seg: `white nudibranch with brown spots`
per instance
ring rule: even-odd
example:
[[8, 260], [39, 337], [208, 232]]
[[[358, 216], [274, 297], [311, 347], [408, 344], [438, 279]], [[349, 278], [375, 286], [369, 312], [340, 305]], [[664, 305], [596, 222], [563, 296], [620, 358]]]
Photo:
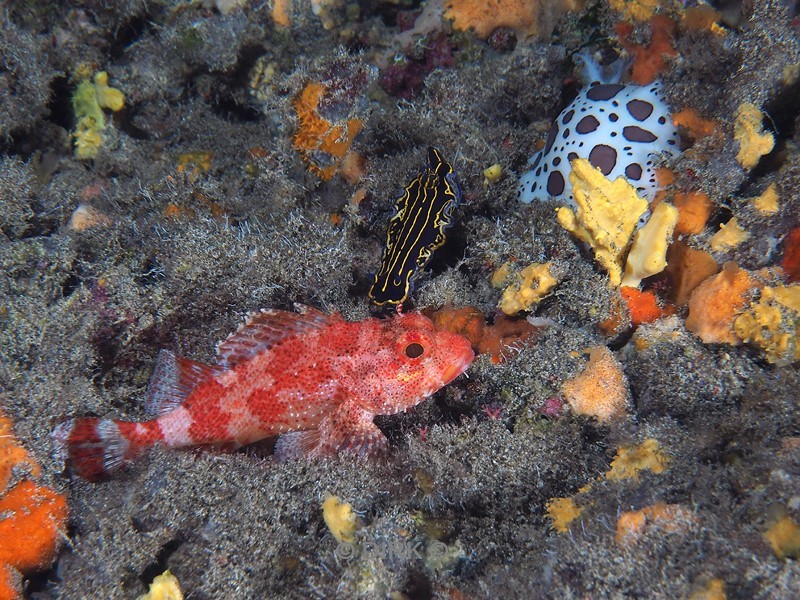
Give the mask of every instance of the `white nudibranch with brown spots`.
[[[552, 125], [545, 146], [528, 161], [531, 169], [521, 177], [519, 192], [521, 201], [527, 203], [552, 197], [564, 202], [571, 208], [575, 208], [569, 176], [570, 162], [576, 158], [586, 159], [612, 181], [623, 176], [636, 188], [638, 194], [649, 201], [653, 199], [657, 190], [655, 171], [659, 156], [674, 156], [680, 152], [678, 132], [670, 117], [670, 110], [660, 95], [660, 82], [645, 86], [594, 82], [580, 91], [573, 102], [565, 108]], [[588, 72], [593, 75], [598, 71], [589, 64]]]

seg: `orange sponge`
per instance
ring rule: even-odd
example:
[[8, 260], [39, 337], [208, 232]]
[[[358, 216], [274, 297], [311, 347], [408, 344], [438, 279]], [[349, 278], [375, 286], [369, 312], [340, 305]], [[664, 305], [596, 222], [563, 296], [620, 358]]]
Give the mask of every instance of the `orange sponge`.
[[680, 192], [675, 194], [673, 202], [678, 211], [679, 216], [675, 228], [674, 233], [676, 236], [682, 234], [698, 234], [703, 230], [712, 212], [713, 204], [708, 195], [700, 191], [692, 192]]
[[5, 494], [14, 467], [23, 466], [32, 477], [38, 476], [40, 468], [38, 464], [18, 443], [12, 432], [11, 421], [0, 412], [0, 495], [0, 530], [0, 600], [21, 598], [20, 585], [22, 577], [46, 568], [51, 564], [62, 541], [68, 514], [66, 498], [47, 487], [41, 486], [27, 479], [20, 482]]
[[14, 487], [10, 492], [0, 499], [0, 512], [4, 517], [0, 522], [0, 564], [8, 564], [25, 575], [47, 567], [53, 561], [61, 536], [59, 532], [65, 530], [67, 515], [67, 505], [64, 497], [47, 487], [25, 480]]
[[664, 532], [675, 532], [686, 531], [697, 522], [697, 518], [691, 510], [679, 504], [667, 504], [663, 502], [657, 502], [653, 505], [648, 506], [636, 511], [630, 511], [622, 513], [618, 520], [615, 539], [619, 544], [630, 545], [643, 537], [648, 531], [657, 530]]
[[608, 348], [604, 346], [598, 346], [589, 349], [590, 358], [584, 370], [577, 376], [562, 385], [562, 394], [575, 413], [594, 417], [601, 422], [611, 421], [624, 415], [630, 403], [630, 390], [621, 365]]
[[707, 279], [694, 290], [689, 301], [689, 311], [685, 324], [687, 330], [697, 335], [704, 343], [723, 343], [738, 345], [742, 343], [740, 339], [735, 333], [733, 325], [736, 315], [743, 310], [747, 302], [747, 293], [759, 285], [748, 272], [739, 268], [736, 263], [728, 262], [723, 267], [722, 272]]
[[319, 114], [318, 108], [326, 92], [326, 87], [320, 83], [310, 81], [295, 99], [293, 104], [295, 109], [299, 125], [293, 139], [293, 145], [300, 153], [311, 171], [324, 180], [331, 180], [364, 123], [358, 119], [349, 119], [342, 123], [332, 123]]
[[494, 364], [502, 362], [510, 353], [510, 349], [534, 336], [540, 329], [523, 319], [515, 319], [502, 315], [497, 315], [493, 325], [487, 324], [481, 311], [475, 307], [469, 306], [457, 308], [446, 305], [434, 311], [424, 311], [432, 320], [437, 329], [441, 329], [462, 335], [469, 340], [474, 350], [479, 354], [490, 354]]
[[532, 35], [548, 35], [556, 17], [566, 12], [582, 8], [584, 0], [558, 0], [547, 2], [536, 0], [450, 0], [445, 3], [444, 17], [453, 21], [453, 28], [464, 31], [471, 29], [479, 39], [486, 40], [497, 29], [503, 27], [513, 30], [520, 41]]
[[691, 138], [696, 140], [711, 135], [716, 130], [716, 123], [712, 120], [703, 118], [697, 110], [690, 108], [686, 108], [673, 114], [672, 119], [674, 125], [685, 129]]
[[34, 476], [39, 476], [39, 466], [34, 459], [31, 458], [26, 450], [19, 445], [13, 434], [11, 420], [0, 413], [0, 495], [4, 492], [11, 478], [12, 469], [19, 465], [23, 465], [27, 467], [30, 473]]
[[660, 74], [666, 70], [668, 63], [665, 57], [674, 57], [679, 54], [673, 45], [672, 38], [675, 31], [675, 23], [668, 17], [661, 15], [655, 15], [650, 22], [652, 34], [650, 44], [646, 46], [637, 45], [630, 41], [633, 30], [633, 26], [626, 22], [618, 23], [616, 29], [620, 44], [632, 55], [634, 59], [631, 71], [631, 80], [640, 85], [647, 85], [653, 82]]
[[685, 306], [688, 302], [693, 291], [705, 280], [718, 272], [719, 267], [711, 254], [705, 251], [692, 248], [682, 241], [676, 241], [670, 246], [667, 256], [668, 265], [665, 271], [670, 280], [671, 286], [671, 300], [678, 306]]
[[652, 290], [642, 291], [636, 288], [626, 287], [621, 287], [620, 292], [628, 307], [631, 317], [631, 321], [633, 325], [637, 325], [645, 323], [650, 323], [658, 319], [675, 313], [674, 307], [669, 306], [662, 309], [658, 304], [655, 294]]

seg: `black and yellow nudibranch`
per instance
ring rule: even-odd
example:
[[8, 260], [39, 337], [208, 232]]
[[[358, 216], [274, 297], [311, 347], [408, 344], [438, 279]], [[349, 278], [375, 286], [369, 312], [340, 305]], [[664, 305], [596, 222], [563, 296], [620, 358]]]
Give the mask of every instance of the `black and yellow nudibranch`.
[[435, 250], [445, 243], [445, 230], [453, 223], [453, 211], [460, 202], [462, 195], [458, 180], [451, 164], [445, 161], [436, 148], [428, 147], [427, 161], [418, 174], [406, 187], [396, 203], [396, 211], [389, 222], [381, 265], [368, 295], [375, 306], [398, 305], [407, 299], [412, 289], [412, 281], [415, 274], [427, 264]]

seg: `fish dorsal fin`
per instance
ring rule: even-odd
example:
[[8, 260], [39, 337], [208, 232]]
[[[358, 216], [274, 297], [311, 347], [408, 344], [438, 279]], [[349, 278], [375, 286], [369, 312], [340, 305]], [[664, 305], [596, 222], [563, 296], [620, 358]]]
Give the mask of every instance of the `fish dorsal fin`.
[[201, 383], [222, 373], [222, 369], [177, 356], [170, 351], [162, 349], [159, 354], [156, 363], [148, 388], [146, 398], [146, 410], [152, 415], [162, 415], [172, 411], [182, 404], [193, 390]]
[[243, 324], [233, 333], [217, 345], [217, 365], [226, 368], [231, 368], [247, 360], [260, 353], [268, 350], [289, 338], [323, 327], [341, 319], [339, 313], [327, 314], [319, 310], [295, 303], [296, 312], [273, 309], [264, 309], [249, 314]]

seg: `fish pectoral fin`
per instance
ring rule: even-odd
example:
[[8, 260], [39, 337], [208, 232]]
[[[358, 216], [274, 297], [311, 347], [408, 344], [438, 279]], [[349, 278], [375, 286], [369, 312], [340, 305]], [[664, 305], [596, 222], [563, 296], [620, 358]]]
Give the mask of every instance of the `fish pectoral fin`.
[[388, 441], [382, 432], [373, 422], [374, 415], [352, 402], [341, 404], [333, 413], [322, 420], [318, 429], [281, 435], [275, 447], [275, 453], [278, 458], [284, 460], [296, 458], [328, 456], [342, 452], [346, 452], [362, 455], [369, 455], [381, 452], [387, 449]]
[[275, 445], [273, 453], [280, 461], [290, 460], [315, 456], [314, 452], [318, 448], [320, 439], [320, 434], [319, 430], [291, 432], [280, 435]]
[[330, 453], [347, 452], [362, 455], [369, 455], [386, 450], [388, 446], [388, 441], [381, 430], [374, 424], [373, 420], [375, 415], [352, 402], [345, 402], [321, 422], [320, 429], [320, 448], [322, 453]]

